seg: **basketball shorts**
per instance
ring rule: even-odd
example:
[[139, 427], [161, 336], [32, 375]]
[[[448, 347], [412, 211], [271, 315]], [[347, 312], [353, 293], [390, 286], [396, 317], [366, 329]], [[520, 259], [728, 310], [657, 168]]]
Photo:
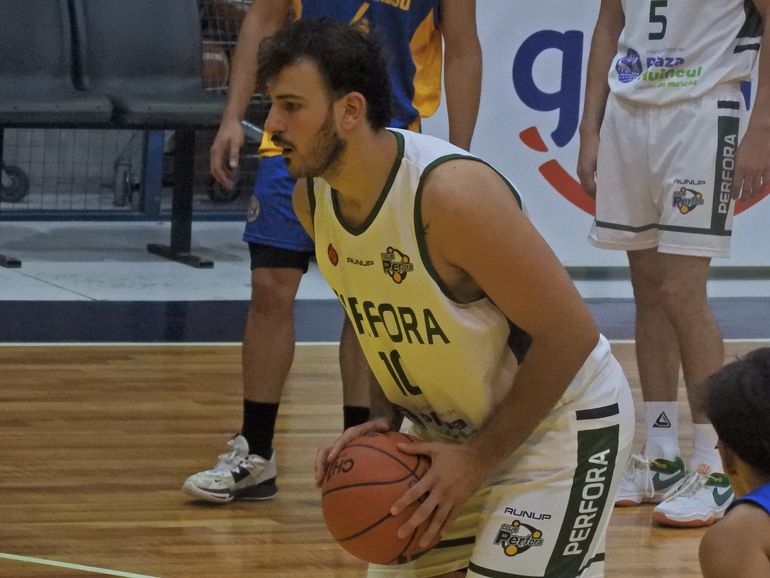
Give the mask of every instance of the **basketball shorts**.
[[312, 254], [314, 250], [314, 244], [296, 217], [292, 204], [292, 193], [295, 181], [288, 172], [284, 158], [280, 156], [260, 158], [254, 188], [249, 206], [243, 240], [252, 243]]
[[602, 248], [630, 251], [655, 248], [664, 253], [709, 257], [729, 257], [734, 204], [730, 195], [741, 121], [746, 118], [745, 104], [738, 83], [719, 86], [703, 97], [669, 105], [653, 107], [636, 104], [610, 95], [601, 129], [597, 168], [596, 217], [588, 240]]
[[[594, 578], [604, 576], [605, 540], [615, 495], [629, 457], [634, 433], [634, 408], [628, 383], [605, 338], [600, 336], [600, 341], [551, 413], [523, 444], [493, 472], [483, 487], [471, 497], [439, 544], [418, 558], [402, 565], [369, 565], [368, 578], [422, 578], [468, 568], [467, 578], [502, 577]], [[409, 432], [430, 440], [420, 428]]]

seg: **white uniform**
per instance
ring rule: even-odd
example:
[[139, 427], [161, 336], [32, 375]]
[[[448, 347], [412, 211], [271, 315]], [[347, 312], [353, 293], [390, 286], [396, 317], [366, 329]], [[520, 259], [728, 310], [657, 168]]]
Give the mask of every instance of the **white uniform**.
[[[528, 336], [514, 326], [492, 302], [486, 298], [470, 303], [457, 303], [434, 269], [427, 253], [420, 211], [421, 184], [437, 164], [458, 157], [474, 159], [462, 150], [429, 136], [394, 130], [400, 149], [389, 180], [369, 218], [359, 228], [349, 228], [338, 217], [334, 193], [323, 179], [315, 179], [309, 187], [319, 268], [340, 300], [359, 337], [365, 355], [388, 399], [403, 410], [414, 424], [413, 433], [426, 439], [461, 442], [473, 436], [513, 383], [519, 359], [527, 353]], [[424, 556], [396, 566], [370, 566], [370, 576], [418, 577], [469, 567], [468, 576], [489, 576], [490, 571], [532, 576], [602, 576], [605, 533], [616, 490], [633, 438], [633, 409], [627, 383], [603, 336], [554, 410], [523, 446], [496, 469], [484, 488], [472, 498], [443, 542]]]
[[747, 115], [740, 82], [749, 80], [757, 58], [763, 23], [750, 0], [622, 0], [626, 24], [619, 38], [618, 51], [609, 72], [610, 93], [602, 126], [597, 171], [597, 216], [589, 239], [601, 247], [628, 250], [656, 248], [662, 252], [713, 257], [728, 257], [732, 226], [733, 204], [730, 197], [735, 153], [742, 131], [741, 122]]

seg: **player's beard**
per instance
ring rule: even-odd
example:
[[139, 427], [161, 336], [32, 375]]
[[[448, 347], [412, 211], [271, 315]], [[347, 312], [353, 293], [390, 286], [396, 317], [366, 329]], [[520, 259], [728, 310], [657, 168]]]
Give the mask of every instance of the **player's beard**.
[[298, 156], [296, 152], [286, 159], [289, 173], [296, 178], [304, 178], [322, 176], [328, 176], [336, 171], [336, 166], [348, 143], [337, 134], [334, 122], [333, 110], [330, 106], [325, 119], [315, 136], [313, 149], [304, 157]]

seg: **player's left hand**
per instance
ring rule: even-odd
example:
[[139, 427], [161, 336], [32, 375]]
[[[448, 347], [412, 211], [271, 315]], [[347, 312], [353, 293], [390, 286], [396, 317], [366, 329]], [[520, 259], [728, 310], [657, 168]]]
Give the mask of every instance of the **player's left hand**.
[[735, 200], [741, 197], [745, 199], [758, 195], [770, 185], [770, 141], [766, 130], [759, 130], [750, 125], [737, 151], [736, 156], [734, 178], [732, 188], [732, 196]]
[[419, 481], [394, 503], [391, 509], [391, 514], [396, 515], [411, 504], [425, 496], [424, 500], [407, 522], [398, 529], [397, 534], [402, 540], [412, 534], [416, 528], [426, 520], [431, 519], [427, 529], [420, 538], [418, 545], [423, 548], [432, 545], [452, 523], [459, 513], [461, 507], [484, 482], [489, 473], [488, 467], [482, 460], [477, 450], [465, 444], [451, 444], [436, 442], [398, 444], [399, 449], [406, 453], [426, 455], [431, 458], [431, 466]]

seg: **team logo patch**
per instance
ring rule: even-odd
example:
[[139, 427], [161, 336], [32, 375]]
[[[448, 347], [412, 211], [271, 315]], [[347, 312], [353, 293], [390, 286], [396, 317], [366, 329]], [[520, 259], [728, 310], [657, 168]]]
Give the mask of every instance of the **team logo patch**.
[[408, 273], [414, 270], [414, 267], [409, 256], [392, 247], [388, 247], [385, 252], [381, 254], [384, 272], [389, 275], [394, 282], [398, 284], [402, 283]]
[[256, 220], [259, 214], [260, 210], [260, 204], [258, 200], [255, 196], [251, 196], [249, 204], [247, 211], [247, 222], [252, 222]]
[[629, 48], [626, 55], [618, 59], [615, 66], [615, 69], [618, 75], [619, 80], [623, 83], [628, 83], [634, 81], [641, 75], [643, 70], [641, 56], [634, 50]]
[[702, 193], [693, 189], [685, 187], [682, 187], [673, 194], [673, 206], [678, 208], [681, 214], [687, 214], [693, 210], [698, 206], [704, 204], [704, 201]]
[[337, 252], [331, 243], [330, 243], [327, 248], [328, 257], [330, 261], [333, 266], [337, 266], [339, 261], [339, 256]]
[[502, 548], [506, 556], [512, 557], [523, 553], [533, 547], [539, 547], [543, 545], [544, 541], [542, 531], [529, 524], [514, 519], [510, 524], [502, 524], [495, 538], [494, 543]]

